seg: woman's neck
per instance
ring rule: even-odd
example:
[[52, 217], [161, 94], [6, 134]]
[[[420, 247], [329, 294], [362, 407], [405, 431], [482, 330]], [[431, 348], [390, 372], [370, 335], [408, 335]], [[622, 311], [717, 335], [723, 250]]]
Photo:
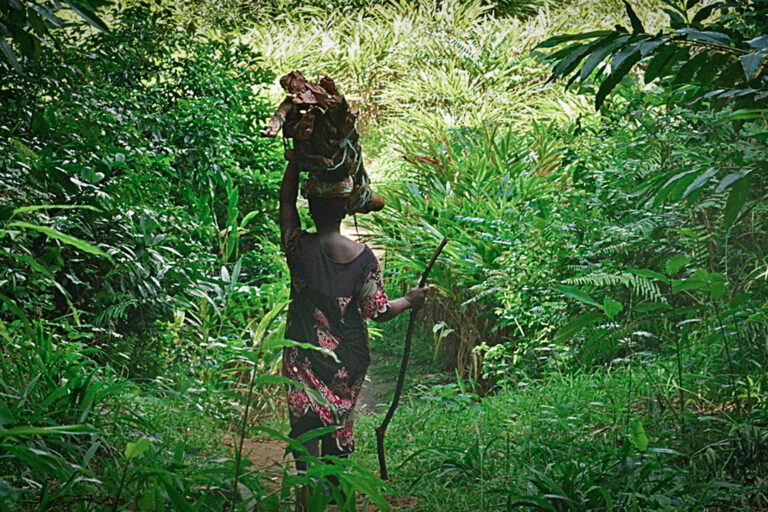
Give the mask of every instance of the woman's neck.
[[340, 220], [339, 222], [325, 223], [316, 224], [316, 228], [318, 235], [324, 237], [328, 237], [341, 236], [340, 229]]

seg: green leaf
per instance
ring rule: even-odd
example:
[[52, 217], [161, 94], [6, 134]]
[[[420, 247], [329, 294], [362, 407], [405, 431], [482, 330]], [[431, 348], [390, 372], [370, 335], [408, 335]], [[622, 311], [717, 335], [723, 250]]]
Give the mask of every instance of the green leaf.
[[576, 317], [563, 327], [559, 329], [553, 338], [554, 343], [562, 343], [567, 341], [584, 328], [598, 321], [602, 317], [596, 311], [590, 311]]
[[42, 233], [50, 237], [61, 241], [67, 244], [71, 245], [84, 252], [105, 257], [111, 262], [113, 261], [111, 257], [99, 248], [89, 243], [74, 237], [67, 235], [49, 227], [37, 225], [21, 221], [15, 221], [8, 224], [9, 227], [15, 227], [29, 229]]
[[678, 293], [682, 291], [690, 291], [701, 290], [707, 288], [707, 282], [700, 277], [696, 276], [692, 276], [688, 278], [680, 280], [672, 280], [672, 293]]
[[721, 180], [716, 188], [715, 192], [720, 193], [731, 185], [738, 180], [739, 180], [745, 176], [745, 173], [739, 172], [731, 173], [726, 176]]
[[717, 300], [723, 297], [727, 290], [726, 279], [724, 275], [719, 273], [714, 273], [710, 275], [710, 294], [713, 300]]
[[83, 425], [67, 425], [65, 426], [37, 427], [31, 426], [23, 426], [6, 429], [0, 429], [0, 437], [27, 435], [68, 435], [89, 434], [98, 433], [97, 429]]
[[689, 257], [681, 254], [677, 254], [665, 262], [665, 269], [668, 276], [672, 276], [676, 274], [686, 265], [692, 260]]
[[33, 335], [33, 328], [31, 323], [28, 317], [24, 311], [18, 306], [14, 300], [4, 294], [0, 294], [0, 301], [15, 315], [22, 321], [23, 328], [26, 335], [31, 338]]
[[683, 35], [688, 40], [697, 40], [727, 46], [731, 44], [731, 40], [728, 35], [720, 32], [710, 31], [701, 31], [688, 27], [676, 30], [676, 34]]
[[763, 62], [768, 58], [768, 49], [764, 49], [741, 56], [740, 59], [747, 80], [751, 80], [757, 76], [762, 67]]
[[668, 9], [661, 9], [666, 13], [667, 13], [670, 18], [670, 26], [674, 29], [682, 27], [685, 23], [683, 17], [678, 13], [672, 10]]
[[125, 449], [124, 454], [126, 458], [130, 459], [134, 459], [138, 457], [148, 449], [152, 445], [151, 441], [147, 438], [142, 437], [135, 442], [128, 442]]
[[669, 283], [669, 279], [661, 273], [653, 271], [649, 269], [630, 269], [629, 272], [640, 277], [650, 278], [651, 279], [655, 279], [667, 284]]
[[609, 297], [605, 297], [602, 309], [605, 313], [608, 318], [612, 319], [619, 313], [623, 310], [623, 305], [619, 302], [614, 300]]
[[565, 34], [552, 37], [537, 45], [535, 48], [543, 48], [556, 46], [565, 42], [587, 39], [606, 36], [612, 33], [612, 31], [606, 30], [599, 30], [575, 34]]
[[672, 62], [673, 57], [681, 51], [679, 47], [669, 44], [657, 51], [646, 67], [644, 78], [645, 83], [649, 83], [659, 77], [664, 70], [668, 69], [668, 65]]
[[62, 20], [55, 15], [51, 10], [44, 6], [36, 3], [31, 7], [40, 14], [44, 19], [50, 23], [53, 28], [62, 28], [63, 24]]
[[88, 205], [33, 205], [29, 206], [21, 207], [13, 210], [12, 217], [22, 213], [41, 210], [58, 209], [66, 210], [79, 209], [84, 209], [91, 210], [96, 212], [100, 212], [101, 210], [95, 207]]
[[0, 400], [0, 427], [3, 427], [5, 425], [14, 423], [16, 420], [12, 412], [4, 402]]
[[718, 73], [717, 77], [713, 82], [714, 85], [718, 87], [732, 87], [737, 84], [742, 83], [741, 76], [742, 65], [740, 60], [736, 60], [724, 68]]
[[173, 506], [177, 511], [184, 512], [194, 512], [193, 508], [181, 493], [164, 477], [159, 477], [164, 487]]
[[711, 169], [696, 177], [692, 183], [686, 188], [682, 198], [686, 198], [694, 192], [706, 184], [713, 176], [719, 172], [719, 169]]
[[751, 180], [750, 175], [746, 175], [741, 179], [737, 181], [731, 186], [731, 190], [723, 214], [723, 224], [726, 229], [730, 229], [744, 205], [748, 197]]
[[64, 0], [81, 18], [94, 27], [103, 32], [108, 33], [109, 29], [105, 23], [89, 8], [73, 0]]
[[625, 9], [630, 19], [632, 28], [634, 34], [644, 33], [645, 30], [639, 18], [629, 3], [625, 0], [624, 1]]
[[26, 263], [29, 267], [43, 275], [62, 295], [65, 299], [73, 314], [75, 320], [79, 325], [79, 313], [75, 306], [71, 301], [69, 294], [56, 280], [53, 274], [44, 266], [40, 262], [29, 256], [14, 254], [0, 248], [0, 254], [23, 263]]
[[752, 39], [747, 42], [751, 48], [756, 49], [754, 50], [768, 49], [768, 35], [764, 35]]
[[712, 4], [704, 7], [697, 12], [692, 19], [692, 23], [699, 23], [703, 21], [709, 17], [713, 13], [715, 9], [722, 4], [716, 3]]
[[567, 75], [577, 67], [587, 53], [592, 49], [592, 45], [581, 45], [572, 51], [564, 58], [557, 63], [553, 69], [552, 74], [549, 80], [553, 80], [561, 76]]
[[724, 118], [729, 121], [746, 120], [754, 120], [761, 119], [768, 113], [768, 109], [752, 109], [742, 108], [725, 115]]
[[42, 38], [47, 34], [47, 28], [42, 18], [38, 13], [33, 10], [28, 10], [28, 16], [29, 22], [33, 29], [36, 34]]
[[690, 83], [691, 80], [698, 70], [703, 66], [708, 66], [710, 63], [710, 57], [708, 53], [700, 52], [681, 66], [677, 71], [674, 77], [673, 83], [678, 84]]
[[268, 338], [263, 344], [263, 349], [276, 349], [290, 347], [296, 347], [320, 352], [337, 362], [339, 362], [338, 356], [331, 350], [308, 343], [298, 342], [292, 340], [275, 338]]
[[248, 214], [244, 216], [239, 225], [240, 229], [245, 228], [249, 221], [262, 212], [258, 211], [255, 210], [248, 213]]
[[673, 182], [663, 191], [667, 202], [675, 202], [682, 199], [682, 194], [688, 186], [697, 176], [698, 170], [690, 171], [686, 173], [678, 179]]
[[658, 39], [653, 39], [644, 41], [641, 45], [640, 50], [641, 56], [644, 58], [649, 55], [656, 51], [658, 48], [667, 43], [667, 39], [660, 38]]
[[638, 419], [633, 419], [630, 423], [630, 441], [635, 448], [642, 452], [647, 451], [649, 444], [647, 436], [641, 421]]
[[608, 94], [616, 87], [621, 80], [642, 57], [640, 50], [641, 43], [636, 43], [624, 49], [615, 56], [611, 63], [611, 73], [601, 84], [595, 98], [595, 107], [598, 111]]
[[8, 61], [15, 71], [16, 70], [18, 74], [23, 74], [23, 70], [19, 64], [14, 51], [2, 35], [0, 35], [0, 47], [5, 55]]
[[570, 298], [586, 304], [598, 307], [601, 306], [586, 293], [579, 289], [571, 286], [565, 285], [556, 285], [554, 289]]
[[604, 46], [597, 47], [587, 58], [580, 71], [580, 79], [583, 81], [590, 75], [597, 65], [598, 65], [610, 54], [630, 40], [631, 36], [627, 35], [620, 35], [617, 33], [613, 33], [610, 35], [605, 37], [603, 41]]

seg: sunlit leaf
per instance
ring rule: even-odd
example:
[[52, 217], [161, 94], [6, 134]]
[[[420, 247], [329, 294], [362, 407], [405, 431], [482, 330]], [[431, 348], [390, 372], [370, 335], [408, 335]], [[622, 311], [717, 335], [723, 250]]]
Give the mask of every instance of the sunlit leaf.
[[619, 302], [609, 297], [605, 297], [603, 306], [602, 308], [608, 318], [612, 319], [619, 313], [623, 310], [623, 305]]
[[630, 423], [630, 441], [635, 448], [642, 452], [648, 450], [649, 442], [644, 428], [642, 424], [641, 420], [635, 418]]
[[151, 441], [147, 438], [142, 437], [135, 442], [128, 442], [125, 449], [124, 454], [125, 458], [132, 459], [137, 458], [147, 450], [151, 445]]
[[678, 273], [684, 266], [688, 264], [692, 260], [687, 255], [677, 254], [665, 262], [665, 268], [667, 275], [672, 276]]

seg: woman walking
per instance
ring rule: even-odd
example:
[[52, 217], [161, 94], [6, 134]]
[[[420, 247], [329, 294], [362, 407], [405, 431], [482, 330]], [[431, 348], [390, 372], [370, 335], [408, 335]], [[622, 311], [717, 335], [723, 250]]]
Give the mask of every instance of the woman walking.
[[[286, 338], [332, 351], [339, 361], [320, 351], [295, 347], [285, 348], [283, 356], [283, 374], [297, 383], [289, 388], [288, 399], [291, 428], [290, 437], [294, 439], [313, 429], [335, 425], [339, 430], [304, 443], [308, 454], [315, 457], [349, 455], [354, 449], [352, 415], [370, 360], [366, 318], [386, 322], [407, 309], [422, 307], [428, 288], [413, 288], [399, 299], [389, 300], [383, 286], [379, 262], [369, 247], [340, 235], [340, 225], [347, 212], [347, 199], [342, 197], [321, 197], [308, 194], [310, 214], [316, 226], [315, 234], [302, 230], [296, 204], [298, 190], [299, 170], [289, 162], [282, 183], [280, 197], [280, 219], [283, 246], [291, 274], [291, 298], [286, 329]], [[298, 471], [306, 471], [306, 463], [299, 459], [302, 453], [294, 453]]]

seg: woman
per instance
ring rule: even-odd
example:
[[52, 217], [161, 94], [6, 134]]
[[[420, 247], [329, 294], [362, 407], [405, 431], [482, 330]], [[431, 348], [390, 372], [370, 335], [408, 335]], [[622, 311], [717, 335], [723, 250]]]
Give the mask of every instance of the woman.
[[[399, 299], [389, 300], [384, 290], [378, 260], [368, 246], [345, 238], [340, 232], [340, 224], [346, 213], [347, 200], [343, 198], [325, 198], [309, 195], [310, 214], [316, 226], [316, 234], [302, 231], [296, 204], [298, 190], [299, 170], [289, 163], [284, 176], [280, 193], [280, 220], [283, 245], [291, 275], [291, 298], [286, 329], [286, 338], [326, 349], [334, 353], [338, 361], [320, 351], [295, 347], [285, 348], [283, 358], [283, 374], [298, 384], [289, 388], [288, 398], [291, 428], [290, 437], [295, 439], [304, 433], [320, 427], [339, 426], [338, 430], [305, 443], [308, 454], [315, 457], [328, 455], [346, 456], [353, 451], [352, 413], [370, 360], [366, 318], [382, 321], [390, 320], [409, 308], [416, 309], [423, 305], [428, 288], [413, 288]], [[298, 471], [306, 470], [306, 463], [297, 459], [302, 453], [294, 453]]]

